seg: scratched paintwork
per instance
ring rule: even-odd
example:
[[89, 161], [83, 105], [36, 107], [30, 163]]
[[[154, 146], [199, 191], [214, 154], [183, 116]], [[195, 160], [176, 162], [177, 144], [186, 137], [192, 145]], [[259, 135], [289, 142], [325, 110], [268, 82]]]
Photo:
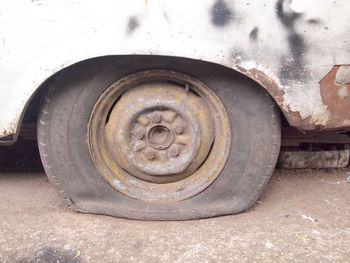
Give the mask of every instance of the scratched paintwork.
[[191, 0], [173, 1], [151, 0], [117, 1], [113, 0], [93, 1], [64, 0], [60, 1], [38, 0], [17, 0], [3, 2], [0, 14], [0, 109], [0, 138], [17, 133], [24, 110], [32, 95], [45, 80], [63, 68], [80, 61], [100, 56], [139, 54], [176, 56], [203, 60], [220, 64], [241, 72], [256, 80], [273, 96], [291, 124], [306, 130], [311, 129], [325, 129], [350, 127], [350, 120], [344, 114], [341, 121], [334, 121], [333, 113], [322, 97], [319, 82], [335, 65], [350, 64], [350, 50], [349, 45], [350, 31], [347, 25], [350, 18], [350, 2], [346, 0], [305, 1], [299, 0], [236, 1], [220, 0]]

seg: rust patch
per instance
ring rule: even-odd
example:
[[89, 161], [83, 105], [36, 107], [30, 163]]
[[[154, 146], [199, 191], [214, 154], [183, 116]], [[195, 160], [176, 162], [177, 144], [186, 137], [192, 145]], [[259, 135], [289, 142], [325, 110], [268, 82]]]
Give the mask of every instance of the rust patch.
[[320, 87], [321, 95], [323, 103], [327, 106], [330, 113], [330, 118], [325, 128], [350, 127], [350, 114], [349, 116], [350, 108], [350, 83], [344, 80], [344, 75], [337, 74], [347, 70], [350, 71], [350, 67], [346, 66], [336, 65], [331, 70], [320, 82]]
[[271, 78], [267, 77], [264, 73], [256, 69], [251, 69], [251, 70], [245, 72], [246, 75], [255, 80], [264, 87], [266, 88], [266, 89], [269, 93], [279, 104], [283, 104], [283, 99], [284, 93]]
[[350, 128], [350, 65], [335, 65], [332, 69], [320, 82], [320, 89], [322, 101], [328, 108], [330, 115], [328, 123], [324, 126], [316, 125], [312, 122], [310, 117], [308, 118], [302, 119], [299, 112], [291, 111], [288, 106], [284, 102], [284, 91], [281, 90], [276, 83], [262, 72], [256, 69], [247, 70], [240, 67], [236, 67], [239, 71], [254, 80], [265, 88], [274, 99], [280, 107], [283, 113], [290, 125], [296, 127], [301, 130], [334, 130], [342, 128]]
[[290, 125], [298, 128], [304, 130], [310, 130], [319, 129], [319, 127], [311, 122], [309, 118], [302, 119], [301, 115], [297, 112], [290, 110], [288, 105], [284, 105], [284, 91], [280, 89], [276, 83], [264, 73], [257, 69], [253, 69], [247, 70], [241, 67], [237, 67], [238, 70], [250, 78], [254, 80], [266, 89], [280, 107], [280, 108]]

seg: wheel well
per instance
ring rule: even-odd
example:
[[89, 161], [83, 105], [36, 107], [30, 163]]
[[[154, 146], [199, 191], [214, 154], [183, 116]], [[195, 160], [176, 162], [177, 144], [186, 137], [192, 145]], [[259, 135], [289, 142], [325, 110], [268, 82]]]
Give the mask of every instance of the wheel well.
[[[212, 62], [202, 61], [194, 59], [179, 57], [144, 55], [125, 55], [119, 56], [113, 55], [111, 56], [97, 57], [78, 62], [63, 69], [57, 72], [43, 82], [37, 89], [28, 102], [23, 112], [19, 126], [18, 133], [13, 137], [13, 141], [16, 141], [19, 135], [26, 131], [29, 124], [33, 127], [33, 123], [36, 123], [40, 104], [41, 98], [45, 91], [56, 78], [64, 76], [76, 68], [99, 68], [103, 71], [103, 67], [112, 64], [117, 59], [128, 59], [126, 60], [134, 59], [136, 63], [142, 63], [147, 64], [148, 61], [156, 59], [159, 60], [166, 61], [166, 64], [170, 69], [173, 63], [181, 63], [185, 64], [192, 63], [196, 63], [205, 66], [205, 64], [215, 64], [219, 70], [228, 70], [237, 75], [238, 78], [245, 78], [253, 81], [266, 90], [278, 105], [277, 91], [263, 85], [264, 81], [258, 81], [256, 80], [254, 76], [247, 71], [239, 68], [240, 71], [217, 64]], [[284, 119], [283, 123], [287, 123], [282, 113], [280, 118]], [[261, 80], [261, 75], [259, 75], [260, 80]]]
[[[66, 68], [61, 70], [53, 75], [42, 83], [33, 95], [28, 102], [21, 120], [19, 129], [17, 130], [20, 132], [9, 139], [10, 144], [16, 141], [19, 136], [23, 138], [36, 139], [36, 125], [41, 98], [50, 85], [56, 78], [61, 77], [68, 76], [71, 71], [80, 67], [87, 70], [93, 67], [103, 69], [104, 67], [114, 63], [116, 59], [123, 59], [127, 60], [134, 59], [136, 63], [141, 63], [145, 64], [153, 59], [165, 60], [170, 69], [173, 63], [181, 63], [184, 65], [190, 63], [196, 63], [203, 66], [214, 63], [190, 59], [185, 58], [158, 56], [144, 56], [134, 55], [132, 56], [110, 56], [94, 58], [79, 62]], [[326, 147], [326, 149], [341, 148], [341, 149], [350, 144], [350, 133], [342, 130], [327, 132], [312, 131], [306, 132], [302, 132], [291, 126], [284, 114], [280, 114], [282, 134], [281, 133], [282, 143], [281, 142], [282, 149], [303, 149], [306, 147]], [[241, 73], [232, 69], [216, 64], [215, 66], [220, 70], [226, 70], [240, 78], [248, 79], [257, 83], [262, 88], [266, 89], [277, 105], [275, 97], [269, 92], [266, 87]]]

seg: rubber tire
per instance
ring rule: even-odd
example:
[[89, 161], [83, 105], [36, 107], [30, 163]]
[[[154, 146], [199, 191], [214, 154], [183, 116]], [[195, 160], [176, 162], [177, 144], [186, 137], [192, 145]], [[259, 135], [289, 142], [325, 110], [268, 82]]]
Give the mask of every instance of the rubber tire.
[[[249, 79], [229, 69], [210, 63], [178, 58], [141, 56], [125, 57], [107, 57], [85, 62], [67, 69], [57, 75], [48, 88], [41, 105], [38, 121], [38, 144], [44, 168], [48, 177], [70, 208], [80, 212], [102, 214], [126, 218], [149, 220], [182, 220], [204, 218], [223, 215], [240, 213], [253, 205], [268, 182], [274, 169], [280, 149], [280, 121], [279, 112], [274, 102], [264, 89]], [[201, 80], [214, 90], [221, 99], [226, 108], [230, 118], [233, 136], [230, 156], [222, 172], [213, 184], [200, 193], [186, 200], [174, 202], [158, 202], [150, 203], [130, 198], [117, 191], [99, 174], [90, 157], [88, 143], [88, 121], [93, 107], [99, 97], [107, 87], [122, 77], [134, 72], [146, 69], [167, 69], [181, 72]]]

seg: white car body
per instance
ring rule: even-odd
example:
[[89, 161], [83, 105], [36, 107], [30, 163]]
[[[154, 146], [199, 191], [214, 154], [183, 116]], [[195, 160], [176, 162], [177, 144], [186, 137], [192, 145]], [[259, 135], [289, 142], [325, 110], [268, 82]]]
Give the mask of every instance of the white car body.
[[350, 68], [346, 65], [350, 64], [350, 0], [326, 0], [322, 1], [310, 0], [268, 0], [264, 1], [222, 0], [189, 0], [175, 1], [153, 0], [134, 0], [130, 1], [112, 0], [93, 1], [63, 0], [58, 1], [42, 0], [15, 0], [2, 2], [0, 12], [0, 138], [18, 134], [22, 117], [29, 102], [42, 83], [60, 70], [75, 63], [91, 58], [103, 56], [140, 54], [184, 57], [217, 63], [241, 72], [261, 84], [270, 93], [284, 113], [291, 125], [307, 130], [312, 129], [331, 129], [346, 128], [350, 126], [350, 116], [334, 117], [338, 109], [333, 100], [325, 98], [320, 87], [320, 82], [334, 66], [340, 65], [342, 83], [337, 83], [338, 95], [346, 104], [350, 94]]

